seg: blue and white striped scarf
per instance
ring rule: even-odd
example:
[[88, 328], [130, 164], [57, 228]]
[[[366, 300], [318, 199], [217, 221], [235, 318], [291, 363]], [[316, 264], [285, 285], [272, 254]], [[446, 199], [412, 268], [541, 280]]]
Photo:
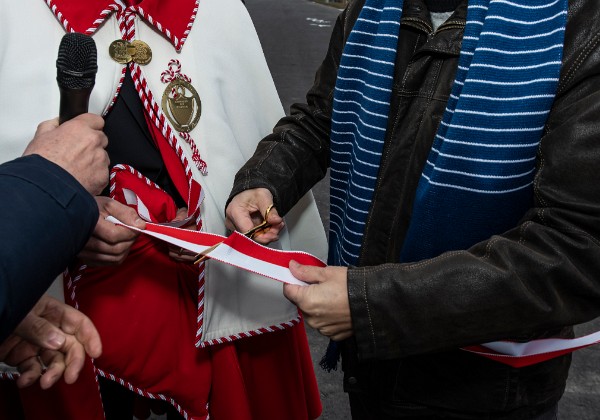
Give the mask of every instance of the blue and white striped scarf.
[[[433, 257], [447, 250], [464, 249], [495, 234], [501, 233], [514, 226], [532, 204], [532, 191], [537, 149], [556, 91], [561, 65], [568, 0], [470, 0], [459, 65], [449, 101], [418, 185], [411, 223], [399, 261], [413, 261]], [[387, 127], [402, 0], [367, 0], [344, 48], [334, 94], [331, 140], [331, 184], [330, 265], [356, 265], [360, 253], [365, 224], [376, 184]]]

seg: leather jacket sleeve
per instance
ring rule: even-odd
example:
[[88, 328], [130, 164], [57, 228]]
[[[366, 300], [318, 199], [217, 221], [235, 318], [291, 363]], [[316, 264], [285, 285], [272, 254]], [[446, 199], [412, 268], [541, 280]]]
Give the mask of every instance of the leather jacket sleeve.
[[[597, 163], [600, 158], [600, 68], [599, 35], [583, 21], [587, 14], [576, 9], [587, 2], [575, 2], [570, 12], [561, 82], [538, 152], [533, 205], [516, 228], [462, 251], [448, 252], [435, 258], [409, 264], [386, 264], [348, 269], [348, 288], [354, 335], [360, 359], [388, 359], [423, 353], [442, 351], [502, 339], [529, 340], [540, 337], [569, 334], [570, 326], [588, 321], [600, 315], [600, 176]], [[318, 72], [306, 106], [294, 106], [292, 115], [281, 120], [274, 133], [261, 142], [254, 157], [238, 172], [232, 196], [248, 188], [265, 187], [273, 193], [276, 205], [285, 213], [301, 195], [325, 174], [329, 155], [329, 132], [333, 90], [343, 44], [350, 29], [347, 24], [358, 12], [361, 5], [353, 2], [337, 21], [327, 56]]]
[[[351, 269], [348, 273], [349, 296], [356, 342], [360, 359], [385, 359], [445, 350], [502, 339], [528, 340], [556, 333], [563, 328], [588, 321], [600, 315], [600, 129], [600, 52], [597, 46], [599, 34], [587, 36], [582, 29], [565, 40], [565, 55], [559, 90], [537, 154], [537, 172], [534, 183], [534, 206], [514, 229], [476, 245], [467, 251], [447, 252], [436, 258], [409, 264], [391, 264]], [[585, 28], [584, 23], [571, 19], [571, 28]]]
[[269, 189], [274, 197], [274, 203], [279, 213], [285, 215], [304, 194], [325, 176], [329, 162], [329, 141], [333, 96], [337, 72], [341, 55], [345, 28], [344, 24], [348, 11], [348, 8], [339, 15], [335, 25], [327, 54], [316, 74], [314, 84], [307, 96], [307, 104], [294, 104], [291, 108], [291, 115], [281, 119], [272, 133], [260, 142], [254, 155], [240, 170], [235, 177], [233, 188], [228, 202], [237, 194], [245, 190], [260, 187]]

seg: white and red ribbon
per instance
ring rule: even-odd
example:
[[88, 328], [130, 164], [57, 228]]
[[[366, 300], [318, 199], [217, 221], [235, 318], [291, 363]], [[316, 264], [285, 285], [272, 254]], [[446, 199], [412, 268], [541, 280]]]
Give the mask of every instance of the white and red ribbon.
[[476, 346], [470, 346], [462, 349], [511, 366], [519, 368], [543, 362], [569, 353], [574, 351], [600, 343], [600, 331], [595, 333], [572, 339], [551, 338], [534, 340], [527, 342], [496, 341]]
[[[296, 251], [282, 251], [266, 247], [257, 243], [236, 231], [228, 237], [204, 232], [186, 230], [159, 224], [147, 223], [145, 231], [126, 225], [109, 215], [108, 220], [154, 237], [199, 254], [204, 253], [210, 258], [285, 283], [307, 286], [308, 284], [297, 279], [292, 275], [288, 267], [292, 259], [301, 264], [320, 267], [326, 267], [325, 263], [308, 253]], [[511, 366], [520, 368], [542, 362], [600, 342], [600, 331], [592, 334], [573, 339], [562, 339], [558, 338], [540, 339], [522, 343], [507, 341], [496, 341], [474, 346], [469, 346], [462, 349]], [[218, 244], [213, 250], [209, 249]]]
[[[290, 272], [289, 268], [290, 261], [294, 260], [301, 264], [322, 267], [327, 266], [324, 262], [310, 254], [299, 251], [283, 251], [267, 247], [257, 243], [251, 239], [238, 232], [233, 233], [227, 237], [215, 234], [178, 228], [161, 224], [147, 223], [145, 231], [123, 223], [110, 215], [107, 220], [151, 236], [198, 254], [203, 254], [214, 260], [227, 264], [286, 283], [304, 286], [309, 285], [297, 279]], [[214, 250], [209, 249], [218, 244]]]

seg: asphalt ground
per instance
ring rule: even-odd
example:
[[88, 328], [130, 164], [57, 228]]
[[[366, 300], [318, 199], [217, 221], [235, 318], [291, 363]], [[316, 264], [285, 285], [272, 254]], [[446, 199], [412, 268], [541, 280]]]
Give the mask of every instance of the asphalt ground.
[[[246, 0], [246, 4], [256, 27], [272, 74], [284, 107], [288, 111], [291, 104], [297, 102], [304, 102], [306, 93], [312, 84], [314, 75], [326, 52], [332, 27], [340, 11], [336, 8], [306, 0]], [[575, 352], [566, 391], [559, 407], [559, 419], [564, 420], [600, 420], [600, 345]], [[311, 349], [324, 408], [321, 420], [338, 420], [350, 418], [347, 398], [341, 387], [342, 378], [341, 371], [326, 373], [317, 366], [328, 341], [307, 327]], [[322, 218], [324, 226], [328, 226], [328, 182], [326, 178], [313, 189]], [[576, 328], [576, 334], [581, 335], [600, 330], [600, 319]]]

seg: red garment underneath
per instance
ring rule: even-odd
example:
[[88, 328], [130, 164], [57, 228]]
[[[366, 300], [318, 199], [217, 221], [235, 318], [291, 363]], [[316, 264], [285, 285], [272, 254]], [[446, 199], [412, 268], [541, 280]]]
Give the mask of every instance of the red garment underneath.
[[[198, 266], [177, 262], [169, 258], [166, 244], [141, 234], [123, 265], [116, 267], [92, 268], [85, 269], [76, 284], [75, 302], [78, 308], [92, 319], [102, 338], [104, 354], [93, 362], [97, 368], [157, 397], [163, 396], [180, 406], [191, 419], [205, 419], [209, 413], [212, 420], [246, 420], [314, 419], [320, 415], [321, 405], [308, 345], [303, 325], [276, 332], [202, 349], [195, 348], [195, 337], [197, 324]], [[25, 419], [95, 420], [104, 418], [94, 371], [91, 360], [75, 385], [60, 384], [47, 391], [41, 391], [37, 384], [19, 392]], [[158, 203], [157, 207], [172, 215], [173, 209], [156, 199], [155, 195], [165, 193], [129, 177], [135, 191], [146, 203]], [[19, 399], [2, 400], [6, 392], [0, 392], [0, 417], [12, 420], [20, 417], [2, 417], [9, 411], [17, 412]], [[149, 196], [138, 190], [146, 185]]]
[[[195, 392], [192, 384], [184, 384], [184, 378], [180, 379], [182, 387], [187, 389], [192, 398], [197, 398], [196, 406], [206, 405], [207, 389], [211, 388], [208, 397], [210, 418], [214, 420], [245, 420], [315, 419], [321, 414], [321, 405], [309, 353], [305, 351], [307, 344], [303, 324], [293, 328], [261, 336], [249, 338], [207, 349], [197, 350], [200, 359], [204, 359], [208, 376], [194, 379], [194, 383], [203, 382], [202, 388]], [[13, 381], [0, 381], [0, 420], [36, 420], [103, 420], [104, 416], [98, 393], [98, 387], [91, 363], [89, 363], [77, 383], [68, 386], [63, 382], [46, 391], [42, 391], [37, 384], [18, 391]], [[206, 418], [206, 410], [197, 415], [189, 411], [190, 419]], [[171, 347], [181, 346], [180, 342], [169, 343]]]

